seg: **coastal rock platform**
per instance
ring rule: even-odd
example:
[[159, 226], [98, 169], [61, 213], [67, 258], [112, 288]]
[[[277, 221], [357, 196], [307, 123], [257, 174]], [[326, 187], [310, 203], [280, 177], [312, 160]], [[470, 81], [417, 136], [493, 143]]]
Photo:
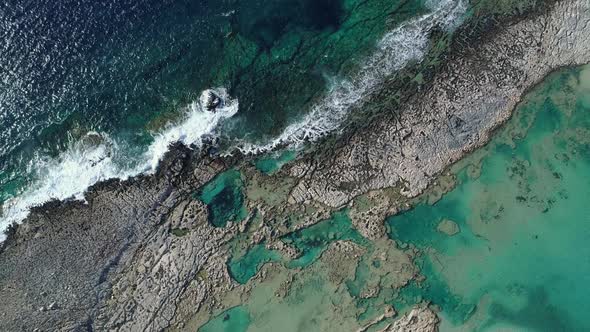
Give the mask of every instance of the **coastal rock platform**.
[[[413, 248], [398, 248], [385, 237], [384, 217], [407, 207], [408, 200], [421, 194], [452, 164], [488, 142], [495, 129], [508, 119], [524, 94], [546, 76], [559, 68], [590, 63], [590, 4], [587, 0], [551, 1], [530, 13], [507, 17], [492, 17], [461, 27], [453, 38], [450, 50], [422, 85], [401, 100], [397, 109], [383, 110], [363, 127], [346, 134], [333, 145], [325, 146], [288, 164], [276, 174], [264, 175], [239, 157], [214, 157], [179, 145], [172, 147], [155, 174], [137, 177], [126, 181], [109, 181], [95, 185], [86, 194], [86, 202], [51, 202], [36, 208], [22, 224], [11, 228], [0, 252], [0, 331], [137, 331], [194, 330], [209, 320], [213, 313], [240, 303], [240, 298], [250, 296], [256, 284], [276, 274], [272, 256], [266, 259], [249, 283], [242, 284], [235, 281], [228, 267], [236, 237], [248, 233], [249, 246], [269, 247], [290, 257], [307, 257], [297, 246], [297, 233], [330, 218], [337, 209], [349, 208], [351, 222], [361, 235], [348, 230], [331, 234], [323, 255], [334, 257], [333, 271], [355, 271], [351, 261], [364, 254], [359, 237], [388, 243], [392, 250], [372, 253], [373, 261], [387, 261], [396, 277], [386, 281], [398, 289], [420, 275], [412, 263], [416, 255]], [[194, 196], [200, 187], [231, 168], [240, 170], [245, 194], [243, 205], [249, 211], [243, 220], [232, 220], [223, 228], [210, 223], [211, 210]], [[439, 320], [435, 311], [426, 304], [401, 315], [383, 331], [436, 331]], [[359, 292], [359, 297], [373, 297], [379, 280]], [[292, 276], [281, 285], [285, 295], [295, 281]], [[368, 198], [375, 204], [369, 207], [361, 207], [359, 197]], [[282, 240], [291, 235], [295, 244], [284, 246]], [[338, 273], [332, 272], [334, 280], [344, 280]], [[381, 94], [393, 93], [385, 87]]]

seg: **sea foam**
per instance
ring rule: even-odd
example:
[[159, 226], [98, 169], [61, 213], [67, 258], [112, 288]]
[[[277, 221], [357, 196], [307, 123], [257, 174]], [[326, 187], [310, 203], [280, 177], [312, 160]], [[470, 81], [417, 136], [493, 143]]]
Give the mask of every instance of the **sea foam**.
[[238, 144], [234, 147], [247, 154], [255, 154], [268, 151], [287, 146], [294, 148], [302, 146], [305, 142], [314, 141], [326, 135], [339, 129], [349, 112], [369, 95], [378, 89], [385, 79], [411, 62], [421, 60], [424, 56], [428, 46], [430, 32], [436, 27], [444, 29], [453, 29], [459, 24], [467, 7], [463, 0], [427, 0], [426, 5], [431, 11], [422, 16], [403, 23], [395, 29], [385, 34], [378, 43], [375, 51], [367, 59], [362, 62], [356, 75], [349, 79], [341, 79], [331, 78], [328, 92], [301, 120], [291, 124], [278, 136], [268, 143], [259, 144], [248, 142]]
[[176, 142], [181, 142], [187, 145], [193, 145], [200, 146], [205, 135], [212, 134], [221, 121], [231, 117], [237, 113], [239, 108], [238, 100], [230, 98], [226, 90], [222, 88], [212, 90], [225, 102], [213, 112], [204, 111], [203, 101], [193, 102], [188, 108], [185, 119], [179, 123], [181, 124], [171, 126], [155, 136], [154, 142], [149, 146], [147, 154], [148, 166], [147, 172], [154, 172], [161, 159], [168, 150], [170, 144]]
[[[168, 150], [170, 143], [181, 142], [188, 146], [201, 146], [203, 136], [212, 134], [220, 122], [236, 114], [239, 106], [238, 101], [230, 98], [224, 88], [212, 90], [225, 102], [213, 112], [204, 111], [200, 101], [193, 102], [186, 107], [185, 114], [181, 121], [175, 125], [171, 125], [160, 132], [154, 135], [154, 139], [145, 152], [141, 155], [140, 160], [129, 163], [122, 162], [133, 157], [124, 155], [128, 150], [123, 145], [119, 144], [104, 133], [90, 132], [64, 152], [56, 158], [33, 158], [28, 167], [35, 180], [15, 197], [8, 200], [2, 205], [2, 215], [0, 219], [0, 231], [6, 229], [10, 224], [19, 222], [28, 216], [31, 208], [52, 200], [64, 200], [69, 199], [84, 200], [84, 192], [91, 186], [101, 181], [114, 178], [124, 179], [141, 174], [152, 173], [156, 170], [159, 162]], [[0, 242], [5, 238], [0, 233]]]
[[[114, 178], [125, 179], [136, 175], [155, 172], [159, 162], [168, 150], [171, 143], [181, 142], [188, 146], [193, 145], [200, 146], [204, 136], [213, 134], [220, 123], [238, 112], [238, 101], [230, 98], [224, 88], [212, 90], [226, 102], [214, 112], [205, 112], [200, 100], [188, 105], [183, 120], [155, 134], [153, 141], [132, 167], [119, 162], [132, 157], [123, 155], [126, 149], [105, 134], [90, 133], [57, 158], [35, 158], [30, 164], [36, 179], [20, 193], [3, 204], [0, 219], [0, 230], [6, 229], [10, 224], [19, 222], [28, 216], [31, 208], [52, 200], [62, 200], [71, 199], [84, 200], [84, 192], [91, 186], [101, 181]], [[386, 34], [378, 43], [374, 52], [361, 64], [357, 74], [348, 79], [332, 78], [327, 94], [300, 120], [290, 125], [277, 137], [265, 144], [242, 143], [234, 147], [245, 153], [259, 153], [285, 146], [297, 148], [310, 141], [314, 141], [338, 129], [351, 109], [378, 88], [386, 78], [413, 61], [418, 61], [424, 57], [428, 44], [428, 36], [434, 27], [451, 29], [457, 25], [466, 9], [465, 3], [461, 0], [429, 0], [425, 3], [431, 9], [430, 13], [404, 23]], [[4, 236], [0, 234], [0, 242]]]

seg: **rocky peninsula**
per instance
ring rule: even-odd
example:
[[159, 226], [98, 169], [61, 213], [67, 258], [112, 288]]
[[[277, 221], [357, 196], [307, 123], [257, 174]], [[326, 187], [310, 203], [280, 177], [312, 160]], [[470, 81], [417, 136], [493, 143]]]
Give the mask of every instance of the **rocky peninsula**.
[[[273, 298], [281, 299], [305, 286], [299, 281], [315, 273], [324, 273], [333, 285], [341, 285], [355, 270], [361, 257], [371, 257], [370, 278], [355, 296], [343, 298], [343, 304], [320, 304], [331, 310], [324, 321], [314, 323], [314, 329], [365, 330], [375, 323], [384, 331], [436, 331], [439, 319], [435, 305], [425, 301], [396, 316], [396, 308], [383, 304], [362, 324], [338, 309], [374, 296], [385, 286], [395, 290], [423, 277], [416, 263], [417, 249], [400, 247], [386, 236], [384, 218], [408, 208], [416, 196], [426, 193], [435, 200], [455, 185], [444, 171], [462, 157], [487, 143], [496, 129], [508, 120], [524, 94], [556, 69], [590, 63], [590, 3], [586, 0], [547, 1], [516, 15], [488, 15], [467, 22], [451, 35], [434, 36], [436, 41], [449, 43], [448, 50], [438, 52], [435, 48], [424, 62], [399, 73], [352, 115], [353, 119], [372, 113], [363, 125], [349, 125], [341, 136], [327, 138], [275, 172], [261, 172], [248, 156], [213, 157], [204, 151], [196, 151], [181, 145], [174, 146], [153, 175], [140, 176], [126, 181], [111, 180], [94, 186], [86, 193], [86, 201], [51, 202], [34, 209], [22, 224], [11, 228], [0, 252], [0, 331], [130, 331], [195, 330], [221, 314], [250, 300], [255, 301], [267, 281], [272, 280]], [[259, 246], [297, 263], [281, 264], [281, 259], [269, 255], [256, 264], [233, 264], [239, 253], [248, 252]], [[300, 243], [309, 238], [323, 243], [320, 253], [308, 253]], [[222, 191], [235, 206], [215, 208], [215, 195]], [[327, 221], [339, 230], [324, 236], [318, 230]], [[222, 224], [214, 223], [218, 215], [232, 211]], [[255, 268], [238, 278], [236, 271], [251, 265]], [[344, 209], [349, 217], [338, 217]]]

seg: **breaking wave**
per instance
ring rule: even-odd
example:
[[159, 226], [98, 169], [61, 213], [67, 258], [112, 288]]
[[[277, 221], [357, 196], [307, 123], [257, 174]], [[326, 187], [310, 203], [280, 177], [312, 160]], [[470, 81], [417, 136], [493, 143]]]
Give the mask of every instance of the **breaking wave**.
[[[200, 146], [205, 136], [214, 135], [220, 123], [236, 114], [238, 110], [238, 101], [230, 98], [224, 88], [211, 90], [225, 102], [214, 112], [208, 112], [200, 99], [188, 105], [182, 120], [153, 135], [153, 141], [142, 153], [132, 152], [123, 142], [119, 142], [103, 133], [91, 132], [56, 158], [35, 158], [29, 165], [28, 174], [33, 174], [34, 181], [15, 197], [5, 201], [0, 212], [0, 230], [5, 229], [12, 223], [18, 223], [28, 216], [31, 208], [52, 200], [64, 200], [69, 199], [84, 200], [84, 193], [91, 186], [101, 181], [114, 178], [125, 179], [136, 175], [155, 172], [159, 162], [168, 150], [171, 143], [181, 142], [188, 146], [193, 145]], [[349, 79], [332, 79], [328, 92], [300, 121], [291, 124], [277, 137], [265, 144], [241, 143], [236, 148], [245, 153], [259, 153], [285, 146], [296, 148], [307, 142], [316, 140], [338, 129], [350, 110], [378, 88], [386, 78], [409, 63], [423, 58], [427, 49], [429, 33], [435, 27], [450, 29], [457, 25], [467, 7], [462, 0], [427, 0], [427, 6], [431, 9], [430, 13], [404, 23], [383, 37], [370, 57], [361, 63], [358, 73]], [[0, 242], [4, 236], [0, 234]]]
[[[0, 218], [0, 231], [7, 228], [10, 224], [21, 221], [28, 216], [31, 207], [40, 205], [51, 200], [64, 200], [69, 199], [84, 200], [84, 192], [91, 186], [101, 181], [116, 178], [123, 180], [136, 175], [155, 172], [159, 162], [168, 150], [170, 143], [181, 142], [188, 146], [192, 145], [201, 146], [203, 137], [213, 133], [220, 122], [235, 115], [238, 110], [238, 101], [230, 98], [225, 89], [215, 89], [213, 90], [225, 103], [214, 112], [205, 111], [200, 100], [187, 106], [184, 117], [177, 125], [173, 125], [154, 135], [153, 141], [139, 159], [133, 157], [127, 147], [117, 142], [104, 133], [90, 132], [57, 158], [36, 158], [28, 164], [29, 172], [36, 179], [17, 196], [6, 201], [2, 207], [2, 218]], [[0, 234], [0, 242], [4, 236]]]
[[307, 142], [316, 140], [338, 129], [351, 109], [362, 101], [366, 97], [379, 88], [386, 78], [413, 61], [418, 61], [423, 58], [428, 47], [429, 35], [433, 28], [438, 27], [445, 29], [452, 29], [458, 25], [467, 8], [463, 0], [429, 0], [426, 4], [431, 11], [420, 17], [401, 24], [399, 27], [387, 33], [379, 42], [374, 53], [361, 64], [357, 74], [351, 79], [340, 80], [332, 79], [330, 88], [325, 97], [315, 105], [301, 120], [291, 124], [277, 137], [265, 144], [241, 143], [235, 147], [244, 153], [259, 153], [286, 146], [296, 148]]

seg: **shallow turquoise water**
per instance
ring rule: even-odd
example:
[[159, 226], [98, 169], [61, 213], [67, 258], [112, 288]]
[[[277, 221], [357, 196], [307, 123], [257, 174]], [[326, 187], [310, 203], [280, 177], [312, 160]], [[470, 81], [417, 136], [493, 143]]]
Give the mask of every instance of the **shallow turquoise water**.
[[330, 219], [323, 221], [312, 226], [286, 235], [281, 239], [286, 243], [296, 248], [302, 254], [298, 258], [287, 263], [287, 266], [291, 268], [300, 267], [306, 267], [315, 261], [327, 248], [330, 243], [341, 240], [349, 240], [359, 244], [365, 244], [369, 243], [352, 227], [351, 221], [347, 214], [346, 210], [335, 212]]
[[228, 264], [231, 276], [237, 281], [242, 284], [247, 283], [260, 269], [265, 263], [272, 262], [283, 262], [286, 267], [291, 268], [304, 268], [315, 262], [328, 247], [331, 243], [341, 240], [349, 240], [361, 245], [367, 245], [370, 243], [360, 235], [352, 226], [351, 221], [347, 214], [346, 210], [333, 213], [331, 218], [320, 222], [312, 226], [285, 235], [281, 239], [284, 243], [296, 249], [299, 253], [299, 257], [291, 260], [281, 257], [280, 252], [267, 249], [264, 244], [259, 244], [254, 246], [240, 257], [233, 257]]
[[293, 160], [297, 157], [297, 151], [287, 150], [275, 155], [265, 156], [256, 160], [255, 165], [258, 170], [267, 175], [271, 175], [281, 169], [284, 165]]
[[[498, 330], [533, 331], [582, 331], [590, 329], [586, 314], [590, 311], [590, 245], [590, 160], [590, 109], [586, 103], [587, 92], [581, 88], [579, 71], [573, 70], [554, 75], [530, 96], [506, 129], [485, 148], [479, 176], [469, 177], [465, 169], [459, 173], [459, 186], [434, 205], [421, 204], [412, 210], [387, 219], [391, 237], [399, 242], [415, 244], [425, 252], [421, 264], [426, 280], [423, 284], [410, 286], [401, 292], [403, 296], [410, 297], [418, 295], [440, 306], [445, 320], [441, 331], [464, 330], [490, 331]], [[451, 219], [459, 225], [461, 232], [453, 236], [444, 235], [436, 230], [438, 223], [444, 219]]]
[[266, 263], [276, 261], [280, 261], [282, 257], [279, 252], [266, 249], [263, 243], [254, 246], [246, 253], [241, 257], [231, 260], [228, 265], [229, 272], [232, 278], [241, 284], [246, 284], [262, 267]]
[[[590, 66], [555, 73], [525, 97], [511, 120], [500, 129], [490, 143], [453, 166], [450, 172], [456, 176], [456, 186], [435, 203], [428, 203], [429, 197], [420, 198], [413, 208], [385, 220], [389, 237], [397, 243], [397, 249], [383, 239], [373, 242], [363, 238], [354, 228], [345, 210], [335, 213], [331, 218], [284, 236], [281, 240], [297, 249], [302, 254], [298, 259], [288, 260], [260, 244], [228, 261], [232, 277], [241, 283], [254, 283], [243, 304], [251, 318], [248, 329], [252, 331], [354, 330], [382, 314], [384, 306], [391, 305], [402, 314], [417, 303], [430, 302], [442, 320], [439, 331], [590, 331], [587, 315], [590, 307], [590, 205]], [[336, 256], [322, 256], [329, 244], [338, 240], [349, 240], [361, 245], [364, 254], [342, 260]], [[424, 278], [416, 278], [401, 288], [395, 288], [395, 275], [404, 270], [401, 255], [411, 260]], [[266, 280], [254, 282], [251, 278], [268, 262], [282, 263], [268, 270]], [[362, 295], [370, 285], [378, 285], [378, 291], [367, 297]], [[392, 320], [386, 320], [372, 329], [377, 330]]]

